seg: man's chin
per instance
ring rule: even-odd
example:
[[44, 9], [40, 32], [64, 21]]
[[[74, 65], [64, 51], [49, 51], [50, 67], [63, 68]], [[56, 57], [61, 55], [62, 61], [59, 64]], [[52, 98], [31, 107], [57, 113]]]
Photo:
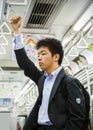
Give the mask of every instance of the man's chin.
[[45, 71], [44, 67], [40, 66], [40, 69], [43, 71]]

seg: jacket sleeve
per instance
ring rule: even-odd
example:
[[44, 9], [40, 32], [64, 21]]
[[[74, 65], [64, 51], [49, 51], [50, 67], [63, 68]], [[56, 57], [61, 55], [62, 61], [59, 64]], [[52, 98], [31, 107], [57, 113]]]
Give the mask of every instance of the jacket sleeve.
[[39, 70], [29, 58], [28, 58], [24, 48], [17, 50], [15, 50], [15, 52], [17, 60], [17, 62], [20, 68], [24, 70], [25, 75], [32, 79], [37, 85], [38, 78], [39, 79], [42, 74], [42, 71]]
[[85, 100], [82, 89], [81, 84], [77, 79], [73, 79], [73, 80], [67, 82], [68, 85], [67, 86], [68, 97], [66, 102], [67, 108], [68, 117], [65, 128], [64, 130], [84, 130], [81, 128], [83, 128], [86, 117], [85, 102]]

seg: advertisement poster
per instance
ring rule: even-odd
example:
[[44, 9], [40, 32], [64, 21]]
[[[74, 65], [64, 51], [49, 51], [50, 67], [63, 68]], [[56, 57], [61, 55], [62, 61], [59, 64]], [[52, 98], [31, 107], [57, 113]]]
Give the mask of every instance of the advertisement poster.
[[[37, 64], [37, 52], [36, 45], [38, 41], [45, 38], [45, 36], [41, 35], [35, 35], [27, 34], [23, 34], [23, 38], [22, 36], [23, 40], [24, 45], [25, 43], [25, 49], [29, 58], [30, 59], [35, 63]], [[12, 59], [15, 60], [16, 60], [16, 58], [14, 53], [13, 51]]]
[[7, 107], [13, 107], [13, 99], [9, 98], [0, 98], [0, 106]]

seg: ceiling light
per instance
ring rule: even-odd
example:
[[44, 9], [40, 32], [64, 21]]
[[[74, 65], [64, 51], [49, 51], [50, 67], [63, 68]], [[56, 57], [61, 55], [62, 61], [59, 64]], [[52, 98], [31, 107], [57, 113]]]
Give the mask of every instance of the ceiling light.
[[11, 30], [7, 23], [6, 22], [2, 22], [4, 23], [0, 26], [0, 34], [11, 34]]
[[5, 36], [3, 35], [1, 35], [0, 38], [0, 45], [8, 45], [8, 42]]
[[82, 29], [82, 28], [88, 21], [93, 15], [93, 4], [90, 5], [90, 6], [86, 11], [80, 18], [73, 27], [73, 30], [78, 31], [81, 29]]
[[27, 4], [27, 0], [8, 0], [10, 5], [26, 5]]

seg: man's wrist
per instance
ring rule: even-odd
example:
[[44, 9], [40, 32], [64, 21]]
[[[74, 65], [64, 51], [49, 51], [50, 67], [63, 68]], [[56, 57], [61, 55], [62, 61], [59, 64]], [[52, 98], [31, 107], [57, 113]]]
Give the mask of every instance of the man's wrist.
[[14, 38], [14, 42], [13, 40], [14, 44], [14, 50], [18, 50], [24, 47], [24, 44], [22, 38], [22, 34], [13, 34], [15, 35]]
[[20, 33], [14, 33], [14, 38], [18, 36], [22, 37], [22, 34]]
[[14, 30], [14, 32], [16, 35], [21, 33], [20, 29], [16, 30]]

